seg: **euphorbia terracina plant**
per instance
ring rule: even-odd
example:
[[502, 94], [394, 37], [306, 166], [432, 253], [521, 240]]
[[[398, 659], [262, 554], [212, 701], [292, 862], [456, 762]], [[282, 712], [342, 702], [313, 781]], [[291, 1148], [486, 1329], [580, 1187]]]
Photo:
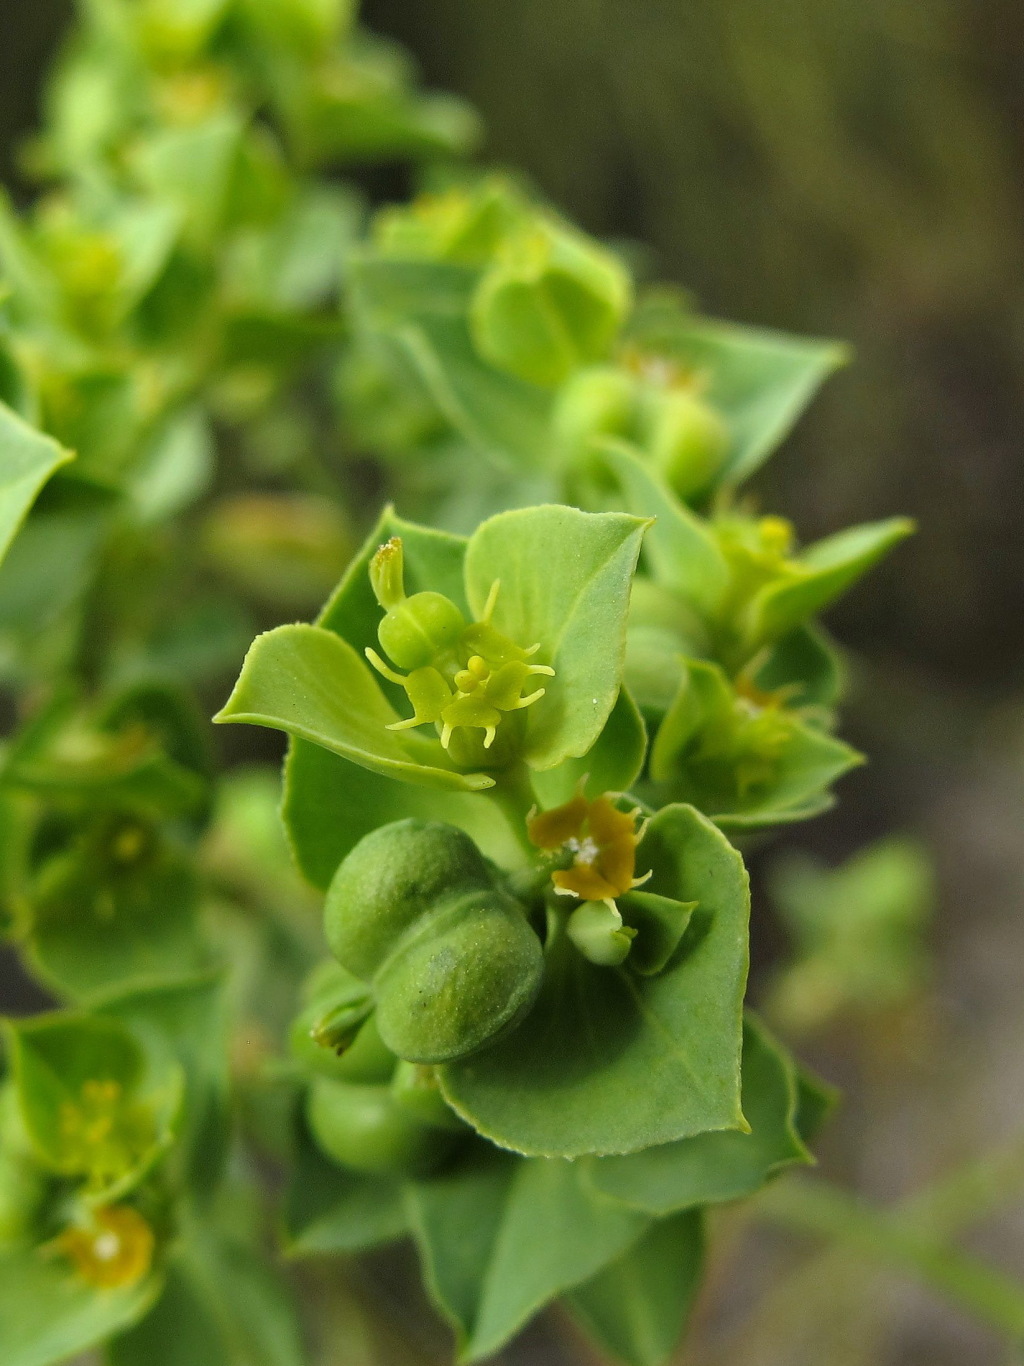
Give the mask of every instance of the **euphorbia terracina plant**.
[[[800, 549], [788, 521], [760, 513], [741, 491], [842, 355], [834, 347], [707, 321], [671, 290], [640, 286], [623, 260], [509, 178], [484, 174], [466, 159], [477, 125], [461, 103], [417, 91], [402, 53], [359, 30], [344, 0], [90, 0], [65, 44], [48, 90], [46, 127], [25, 152], [42, 191], [27, 212], [0, 209], [0, 672], [16, 718], [0, 754], [0, 914], [24, 968], [53, 996], [53, 1010], [7, 1023], [0, 1083], [0, 1362], [44, 1366], [98, 1346], [112, 1366], [298, 1366], [317, 1358], [344, 1268], [296, 1309], [293, 1290], [311, 1283], [281, 1259], [347, 1255], [411, 1237], [429, 1297], [454, 1331], [460, 1361], [489, 1357], [546, 1304], [559, 1299], [612, 1358], [658, 1366], [680, 1337], [701, 1276], [704, 1210], [753, 1192], [786, 1166], [803, 1163], [829, 1098], [744, 1006], [749, 885], [735, 837], [820, 813], [858, 755], [834, 735], [842, 672], [817, 616], [910, 530], [902, 519], [862, 526]], [[283, 847], [268, 770], [215, 764], [206, 714], [286, 731]], [[402, 206], [374, 206], [360, 165], [410, 163], [423, 192]]]

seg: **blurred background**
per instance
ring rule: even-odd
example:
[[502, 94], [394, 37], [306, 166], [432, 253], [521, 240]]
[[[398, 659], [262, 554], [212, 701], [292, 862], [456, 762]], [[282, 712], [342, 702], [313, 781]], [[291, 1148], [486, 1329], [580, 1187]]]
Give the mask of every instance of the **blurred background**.
[[[785, 844], [836, 864], [879, 836], [903, 832], [923, 842], [936, 865], [938, 892], [925, 986], [878, 1010], [836, 1011], [798, 1043], [804, 1056], [846, 1093], [822, 1147], [824, 1169], [876, 1200], [897, 1201], [961, 1162], [1024, 1131], [1024, 533], [1024, 26], [1015, 0], [720, 0], [696, 6], [671, 0], [366, 0], [364, 22], [410, 46], [431, 85], [467, 95], [490, 130], [484, 158], [520, 168], [590, 232], [644, 244], [651, 274], [683, 283], [710, 315], [850, 341], [855, 353], [753, 488], [765, 507], [791, 515], [806, 540], [854, 522], [906, 511], [918, 519], [921, 531], [833, 614], [830, 625], [849, 650], [854, 683], [845, 731], [872, 761], [842, 783], [838, 810], [786, 836]], [[801, 1245], [738, 1226], [729, 1237], [687, 1361], [728, 1366], [1001, 1363], [996, 1342], [914, 1286], [838, 1256], [801, 1262]], [[16, 145], [36, 120], [40, 75], [69, 17], [64, 0], [6, 0], [0, 60], [0, 174], [17, 186]], [[757, 885], [755, 1000], [790, 950], [772, 879], [779, 845], [752, 852]], [[1024, 1270], [1024, 1207], [990, 1217], [969, 1242], [1012, 1274]], [[519, 1349], [515, 1360], [560, 1360], [543, 1329]]]

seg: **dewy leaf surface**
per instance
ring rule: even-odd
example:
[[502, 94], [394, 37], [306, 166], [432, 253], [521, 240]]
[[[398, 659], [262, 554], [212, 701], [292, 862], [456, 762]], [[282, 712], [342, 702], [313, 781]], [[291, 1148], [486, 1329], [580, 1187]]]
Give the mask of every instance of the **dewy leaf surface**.
[[73, 453], [26, 423], [4, 404], [0, 402], [0, 559], [2, 559], [41, 488], [55, 471], [73, 458]]
[[745, 1128], [740, 1102], [741, 1005], [747, 970], [748, 881], [741, 859], [722, 834], [693, 808], [673, 804], [652, 819], [637, 854], [637, 873], [654, 870], [645, 890], [680, 901], [697, 901], [688, 930], [665, 971], [646, 978], [622, 968], [597, 967], [583, 959], [561, 935], [552, 942], [540, 997], [523, 1023], [503, 1040], [481, 1053], [439, 1069], [442, 1089], [448, 1102], [484, 1135], [500, 1145], [531, 1155], [577, 1157], [586, 1154], [626, 1153], [712, 1130]]
[[742, 1109], [752, 1131], [707, 1133], [626, 1156], [587, 1159], [586, 1174], [595, 1189], [638, 1210], [658, 1217], [686, 1209], [739, 1198], [757, 1191], [772, 1173], [786, 1166], [812, 1160], [795, 1126], [798, 1103], [797, 1080], [792, 1062], [758, 1023], [748, 1017], [745, 1025], [742, 1064]]
[[704, 1258], [704, 1234], [700, 1212], [687, 1212], [656, 1222], [641, 1240], [589, 1281], [573, 1290], [565, 1299], [569, 1309], [608, 1354], [632, 1366], [661, 1366], [671, 1355], [682, 1334], [700, 1284]]
[[649, 1227], [649, 1220], [587, 1191], [575, 1165], [559, 1161], [522, 1160], [482, 1147], [467, 1165], [430, 1180], [409, 1183], [408, 1192], [410, 1213], [431, 1294], [457, 1331], [461, 1361], [472, 1361], [492, 1355], [546, 1302], [589, 1277], [631, 1245]]
[[496, 628], [524, 647], [540, 644], [536, 659], [555, 668], [555, 677], [545, 681], [546, 695], [527, 712], [527, 762], [537, 770], [551, 769], [566, 759], [584, 756], [600, 735], [618, 695], [624, 661], [626, 620], [631, 583], [647, 522], [619, 513], [589, 514], [563, 506], [544, 506], [500, 514], [488, 520], [471, 537], [466, 557], [466, 585], [471, 611], [480, 617], [495, 579], [501, 583], [493, 619]]
[[485, 774], [462, 773], [445, 766], [446, 757], [439, 743], [396, 735], [386, 727], [399, 718], [382, 693], [368, 667], [348, 642], [322, 627], [298, 624], [281, 627], [257, 637], [249, 651], [236, 686], [216, 720], [222, 722], [246, 722], [269, 726], [320, 745], [371, 770], [415, 784], [466, 791], [480, 790], [494, 784]]

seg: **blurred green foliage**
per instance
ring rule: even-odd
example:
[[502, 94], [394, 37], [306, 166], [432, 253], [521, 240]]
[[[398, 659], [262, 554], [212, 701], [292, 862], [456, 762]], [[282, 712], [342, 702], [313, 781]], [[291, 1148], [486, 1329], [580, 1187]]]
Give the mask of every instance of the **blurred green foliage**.
[[641, 239], [655, 250], [658, 271], [693, 289], [709, 312], [851, 340], [858, 363], [836, 381], [763, 483], [811, 531], [898, 505], [919, 516], [924, 532], [898, 568], [884, 571], [840, 620], [847, 640], [871, 640], [951, 684], [1009, 690], [1024, 681], [1024, 633], [1013, 624], [1024, 560], [1017, 516], [1024, 494], [1018, 435], [1024, 416], [1024, 337], [1019, 326], [1022, 298], [1021, 24], [1010, 0], [786, 0], [717, 0], [700, 6], [661, 0], [514, 0], [498, 7], [469, 0], [370, 0], [366, 21], [411, 43], [432, 81], [470, 96], [490, 129], [489, 155], [531, 172], [546, 192], [591, 231]]

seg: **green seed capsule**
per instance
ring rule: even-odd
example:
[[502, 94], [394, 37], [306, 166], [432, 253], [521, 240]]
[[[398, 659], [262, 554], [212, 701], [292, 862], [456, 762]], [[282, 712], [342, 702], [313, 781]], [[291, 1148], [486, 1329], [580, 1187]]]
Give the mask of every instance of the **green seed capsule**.
[[402, 1061], [395, 1070], [391, 1090], [396, 1102], [425, 1124], [451, 1132], [466, 1132], [466, 1124], [449, 1106], [441, 1094], [433, 1067]]
[[383, 650], [398, 668], [414, 670], [431, 665], [437, 658], [453, 651], [466, 629], [467, 623], [460, 609], [444, 595], [429, 590], [406, 597], [404, 583], [404, 554], [401, 538], [394, 537], [376, 550], [370, 565], [370, 580], [375, 596], [386, 613], [378, 628], [378, 640]]
[[376, 1024], [385, 1045], [402, 1059], [434, 1064], [469, 1055], [521, 1018], [537, 994], [544, 966], [540, 941], [528, 923], [520, 903], [495, 886], [489, 868], [469, 837], [453, 827], [410, 819], [377, 830], [363, 839], [339, 867], [326, 897], [325, 930], [332, 951], [345, 968], [371, 984], [376, 1005]]
[[460, 609], [441, 593], [425, 591], [413, 595], [389, 610], [378, 626], [378, 639], [382, 648], [397, 667], [412, 670], [431, 664], [437, 657], [453, 650], [466, 628], [467, 623]]
[[362, 839], [339, 866], [326, 897], [324, 929], [331, 952], [344, 967], [366, 982], [372, 977], [397, 940], [440, 899], [464, 889], [489, 887], [492, 878], [482, 855], [468, 835], [449, 825], [410, 818], [378, 828]]
[[378, 1024], [383, 1041], [400, 1057], [413, 1062], [444, 1062], [475, 1053], [520, 1019], [535, 999], [544, 969], [540, 941], [527, 922], [519, 902], [496, 890], [473, 891], [436, 907], [399, 941], [374, 978]]
[[705, 401], [685, 389], [673, 389], [657, 396], [650, 415], [647, 448], [653, 463], [677, 495], [684, 499], [691, 498], [707, 489], [721, 469], [729, 451], [730, 433], [722, 417]]
[[306, 1115], [310, 1130], [319, 1147], [335, 1161], [356, 1171], [380, 1175], [424, 1175], [440, 1164], [451, 1151], [454, 1137], [437, 1128], [425, 1125], [396, 1101], [387, 1085], [361, 1085], [319, 1078], [312, 1083], [306, 1103]]

